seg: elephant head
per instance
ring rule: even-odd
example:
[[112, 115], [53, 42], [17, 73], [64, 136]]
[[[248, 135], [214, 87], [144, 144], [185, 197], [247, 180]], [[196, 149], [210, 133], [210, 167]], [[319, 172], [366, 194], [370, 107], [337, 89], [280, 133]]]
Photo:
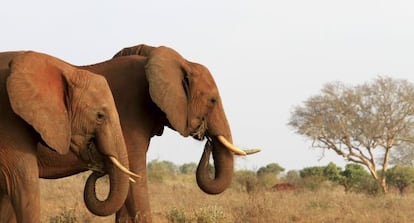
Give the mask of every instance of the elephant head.
[[[139, 45], [129, 48], [125, 48], [113, 57], [137, 54], [148, 57], [147, 63], [145, 67], [147, 79], [149, 83], [149, 90], [150, 96], [154, 103], [165, 113], [171, 127], [180, 133], [184, 137], [191, 136], [198, 140], [207, 139], [204, 152], [197, 169], [196, 176], [199, 187], [205, 192], [209, 194], [217, 194], [223, 192], [231, 183], [233, 171], [233, 154], [244, 155], [248, 154], [232, 145], [232, 137], [229, 125], [225, 115], [222, 103], [217, 86], [212, 76], [207, 68], [200, 64], [188, 61], [172, 49], [164, 46], [158, 47], [153, 47], [145, 45]], [[213, 179], [209, 174], [208, 167], [209, 157], [212, 151], [213, 155], [215, 172]]]
[[100, 201], [96, 196], [95, 189], [96, 173], [92, 173], [85, 186], [85, 202], [90, 211], [97, 215], [106, 216], [114, 213], [122, 206], [127, 196], [129, 184], [129, 176], [120, 170], [114, 163], [129, 168], [126, 148], [121, 129], [120, 122], [113, 98], [107, 82], [102, 76], [77, 68], [58, 59], [44, 54], [29, 51], [14, 57], [10, 64], [10, 75], [7, 80], [7, 89], [11, 106], [14, 112], [34, 128], [40, 137], [42, 144], [60, 154], [67, 154], [69, 150], [81, 158], [86, 158], [81, 154], [88, 154], [90, 150], [96, 147], [102, 156], [105, 172], [109, 173], [110, 185], [110, 191], [106, 200]]

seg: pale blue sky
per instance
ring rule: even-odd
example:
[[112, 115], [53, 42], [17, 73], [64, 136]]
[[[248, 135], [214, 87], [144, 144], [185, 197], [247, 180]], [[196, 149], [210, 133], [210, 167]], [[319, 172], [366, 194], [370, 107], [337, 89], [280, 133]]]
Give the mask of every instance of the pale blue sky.
[[[289, 170], [318, 165], [325, 165], [332, 160], [343, 166], [342, 160], [328, 150], [320, 161], [321, 150], [310, 149], [310, 142], [294, 133], [287, 125], [291, 110], [312, 95], [319, 93], [323, 84], [333, 81], [340, 81], [350, 84], [355, 84], [370, 81], [378, 75], [382, 75], [414, 81], [414, 1], [360, 0], [339, 1], [335, 0], [298, 0], [280, 1], [276, 0], [226, 1], [210, 0], [203, 3], [195, 1], [137, 1], [75, 0], [66, 1], [9, 1], [0, 7], [0, 51], [19, 50], [34, 50], [44, 52], [78, 65], [94, 63], [108, 59], [121, 48], [142, 43], [153, 45], [166, 45], [175, 49], [188, 59], [206, 65], [213, 74], [219, 87], [229, 121], [231, 125], [235, 144], [244, 147], [260, 147], [263, 152], [246, 158], [236, 158], [237, 168], [258, 168], [274, 161]], [[170, 160], [175, 163], [198, 162], [203, 145], [189, 138], [183, 138], [174, 132], [166, 130], [165, 135], [152, 141], [148, 159]]]

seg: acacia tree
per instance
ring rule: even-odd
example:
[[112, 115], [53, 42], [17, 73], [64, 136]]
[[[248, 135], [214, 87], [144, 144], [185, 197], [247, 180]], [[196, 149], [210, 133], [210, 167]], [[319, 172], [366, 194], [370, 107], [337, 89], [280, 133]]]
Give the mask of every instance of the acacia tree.
[[397, 147], [392, 155], [391, 153], [390, 160], [390, 164], [394, 165], [413, 166], [414, 166], [414, 149], [409, 145], [405, 145], [407, 146], [398, 146], [398, 149]]
[[293, 110], [288, 124], [295, 129], [295, 132], [312, 140], [312, 147], [328, 150], [332, 150], [349, 161], [366, 166], [372, 176], [383, 190], [383, 192], [387, 192], [386, 175], [391, 149], [403, 144], [412, 146], [414, 142], [414, 85], [405, 80], [397, 80], [386, 77], [378, 77], [371, 83], [367, 83], [353, 87], [346, 86], [340, 82], [328, 83], [321, 89], [321, 94], [311, 97]]

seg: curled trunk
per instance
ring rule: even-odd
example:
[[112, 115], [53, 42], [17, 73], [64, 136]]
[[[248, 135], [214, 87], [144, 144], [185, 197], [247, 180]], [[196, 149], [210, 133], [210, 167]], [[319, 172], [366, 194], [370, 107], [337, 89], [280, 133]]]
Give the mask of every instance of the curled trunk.
[[[94, 214], [100, 216], [107, 216], [112, 214], [119, 210], [123, 205], [125, 200], [128, 193], [129, 181], [129, 176], [118, 169], [115, 165], [108, 161], [107, 164], [108, 165], [107, 172], [109, 176], [109, 184], [110, 186], [109, 193], [106, 199], [102, 201], [98, 199], [95, 186], [98, 179], [104, 175], [97, 172], [93, 172], [88, 178], [85, 185], [84, 193], [84, 197], [85, 203], [88, 209]], [[125, 163], [125, 160], [122, 160], [121, 163]]]
[[[213, 138], [212, 141], [207, 141], [205, 146], [204, 151], [196, 171], [196, 177], [198, 186], [206, 193], [211, 194], [218, 194], [224, 191], [230, 184], [232, 180], [233, 170], [233, 154], [228, 150], [215, 138]], [[209, 159], [211, 153], [213, 153], [214, 167], [215, 171], [214, 176], [210, 176], [209, 169]]]
[[113, 214], [121, 208], [125, 201], [129, 190], [129, 175], [125, 173], [113, 163], [113, 158], [117, 159], [121, 165], [128, 169], [129, 169], [129, 165], [127, 152], [120, 126], [117, 128], [111, 125], [101, 126], [102, 129], [96, 135], [95, 142], [99, 151], [105, 156], [104, 160], [105, 170], [109, 177], [109, 193], [106, 199], [101, 201], [97, 198], [95, 187], [97, 179], [104, 174], [93, 173], [89, 176], [84, 188], [84, 200], [87, 207], [93, 214], [100, 216], [107, 216]]

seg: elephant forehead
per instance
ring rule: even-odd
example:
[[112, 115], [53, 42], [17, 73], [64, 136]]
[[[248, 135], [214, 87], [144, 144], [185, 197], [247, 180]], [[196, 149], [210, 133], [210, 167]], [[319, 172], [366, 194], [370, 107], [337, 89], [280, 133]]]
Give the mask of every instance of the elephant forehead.
[[191, 85], [192, 90], [196, 93], [201, 93], [207, 96], [218, 96], [218, 90], [216, 85], [212, 78], [207, 76], [208, 75], [202, 75], [198, 78], [195, 78], [193, 82], [194, 83], [192, 87]]
[[86, 82], [84, 86], [83, 86], [87, 92], [87, 96], [94, 99], [94, 101], [98, 101], [107, 102], [111, 103], [113, 100], [112, 94], [108, 84], [105, 78], [103, 77], [90, 72], [85, 71], [85, 73], [87, 77], [84, 81]]
[[215, 87], [216, 87], [216, 85], [213, 77], [207, 68], [200, 64], [193, 63], [192, 70], [192, 72], [194, 80], [195, 81], [199, 84], [205, 85], [205, 86], [210, 88]]

